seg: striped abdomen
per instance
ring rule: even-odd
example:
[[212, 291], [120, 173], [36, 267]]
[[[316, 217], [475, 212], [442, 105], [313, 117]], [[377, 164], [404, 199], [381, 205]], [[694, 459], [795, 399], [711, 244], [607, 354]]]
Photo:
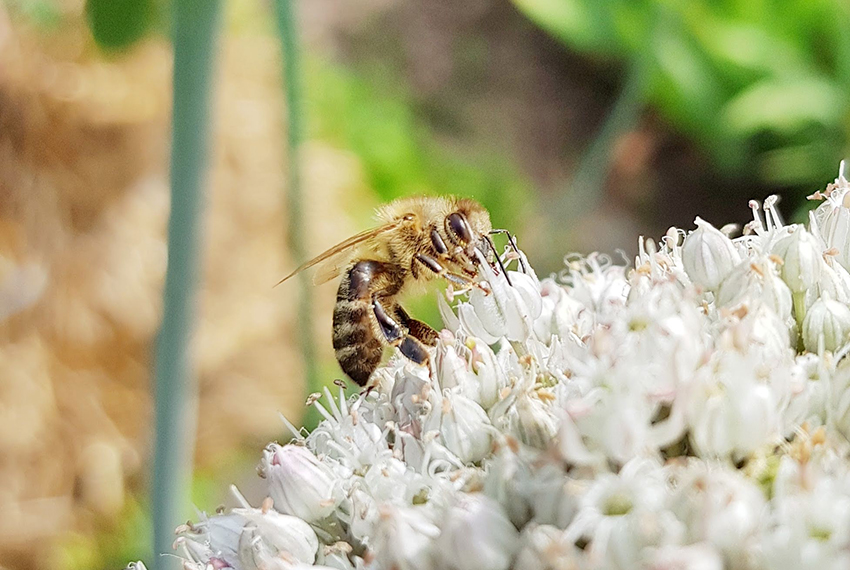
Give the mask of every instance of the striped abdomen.
[[344, 372], [359, 385], [364, 386], [380, 362], [386, 341], [378, 337], [380, 329], [376, 324], [372, 301], [374, 296], [395, 295], [403, 282], [403, 275], [399, 274], [396, 267], [382, 262], [365, 260], [357, 262], [344, 274], [338, 290], [337, 299], [333, 314], [333, 344], [336, 358]]
[[381, 361], [383, 345], [379, 339], [375, 336], [371, 321], [371, 303], [363, 300], [349, 300], [344, 298], [342, 285], [333, 314], [333, 344], [336, 358], [344, 372], [358, 384], [364, 386], [372, 373]]

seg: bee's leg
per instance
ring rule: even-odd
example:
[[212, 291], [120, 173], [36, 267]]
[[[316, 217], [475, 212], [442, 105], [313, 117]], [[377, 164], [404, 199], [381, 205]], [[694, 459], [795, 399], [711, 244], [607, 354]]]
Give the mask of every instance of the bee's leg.
[[406, 335], [406, 333], [400, 324], [389, 315], [387, 311], [378, 299], [373, 296], [372, 305], [373, 311], [382, 333], [386, 342], [392, 346], [399, 346]]
[[436, 275], [449, 281], [449, 282], [467, 289], [475, 287], [487, 293], [490, 291], [480, 283], [467, 276], [454, 273], [447, 271], [435, 258], [422, 254], [416, 254], [414, 259], [419, 262]]
[[431, 241], [435, 251], [439, 257], [444, 258], [449, 258], [449, 251], [447, 246], [442, 238], [436, 228], [432, 228], [430, 233]]
[[410, 335], [419, 340], [426, 345], [431, 346], [436, 346], [438, 332], [426, 323], [410, 317], [402, 307], [398, 303], [395, 307], [395, 313], [398, 319], [408, 330]]
[[376, 319], [387, 343], [398, 348], [405, 357], [418, 364], [427, 364], [429, 360], [429, 355], [425, 344], [407, 331], [394, 319], [389, 315], [387, 311], [378, 299], [373, 297], [372, 305]]
[[[490, 235], [501, 234], [505, 234], [507, 238], [508, 242], [510, 246], [513, 250], [519, 260], [519, 261], [524, 273], [530, 273], [530, 272], [523, 259], [519, 251], [513, 236], [508, 230], [502, 229], [494, 229], [489, 232]], [[495, 253], [495, 247], [493, 247], [494, 251]], [[498, 258], [498, 253], [496, 253], [496, 254]]]

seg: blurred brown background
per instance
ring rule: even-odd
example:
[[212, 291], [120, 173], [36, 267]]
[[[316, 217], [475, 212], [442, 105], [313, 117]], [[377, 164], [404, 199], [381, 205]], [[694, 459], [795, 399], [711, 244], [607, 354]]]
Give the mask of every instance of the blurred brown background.
[[[846, 101], [823, 98], [831, 106], [819, 121], [797, 117], [799, 132], [782, 125], [758, 128], [729, 123], [727, 132], [713, 133], [707, 125], [731, 121], [753, 82], [772, 78], [769, 72], [701, 75], [679, 87], [650, 72], [636, 101], [624, 101], [633, 61], [643, 61], [642, 46], [628, 43], [609, 51], [535, 8], [535, 2], [425, 0], [313, 0], [297, 4], [304, 43], [309, 137], [302, 153], [309, 251], [316, 253], [370, 224], [374, 205], [413, 192], [461, 193], [477, 197], [489, 207], [497, 224], [513, 229], [540, 274], [556, 271], [563, 255], [571, 251], [634, 252], [638, 234], [658, 236], [670, 225], [689, 227], [696, 214], [717, 223], [747, 221], [747, 200], [782, 191], [790, 217], [802, 205], [802, 197], [829, 182], [845, 145]], [[153, 342], [160, 321], [166, 257], [171, 60], [166, 24], [154, 25], [132, 45], [106, 50], [93, 39], [83, 0], [19, 0], [0, 4], [0, 568], [114, 568], [149, 555], [146, 488], [152, 438], [151, 369]], [[271, 286], [295, 264], [286, 247], [284, 108], [280, 48], [264, 2], [228, 1], [214, 93], [212, 174], [205, 196], [202, 290], [193, 349], [200, 376], [201, 404], [197, 436], [195, 501], [211, 509], [229, 481], [249, 476], [262, 444], [285, 435], [277, 412], [300, 421], [305, 393], [295, 323], [297, 289]], [[329, 349], [333, 286], [316, 289], [315, 334], [324, 379], [338, 377]], [[831, 78], [823, 60], [835, 65], [835, 90], [850, 76], [840, 58], [818, 54], [802, 60], [800, 78]], [[712, 92], [718, 108], [696, 106], [705, 122], [684, 115], [673, 95]], [[721, 15], [702, 23], [733, 22], [739, 32], [753, 26], [729, 3]], [[741, 149], [752, 168], [723, 161], [725, 148]], [[434, 320], [433, 297], [417, 300], [414, 309]], [[811, 44], [824, 33], [811, 18]], [[692, 23], [687, 19], [678, 32], [687, 37]], [[831, 39], [848, 46], [846, 34]], [[167, 15], [165, 1], [154, 5]]]

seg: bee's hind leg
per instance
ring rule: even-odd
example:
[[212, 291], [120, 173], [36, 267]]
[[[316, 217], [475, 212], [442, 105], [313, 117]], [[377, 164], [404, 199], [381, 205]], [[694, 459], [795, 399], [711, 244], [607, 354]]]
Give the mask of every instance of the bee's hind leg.
[[436, 346], [437, 342], [438, 332], [425, 322], [410, 317], [404, 309], [396, 303], [395, 308], [395, 313], [400, 323], [408, 329], [408, 334], [414, 337], [427, 346]]

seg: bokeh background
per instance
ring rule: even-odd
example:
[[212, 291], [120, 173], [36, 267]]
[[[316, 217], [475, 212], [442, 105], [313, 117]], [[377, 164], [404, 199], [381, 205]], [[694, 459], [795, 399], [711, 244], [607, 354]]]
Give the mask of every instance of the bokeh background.
[[[313, 254], [370, 225], [375, 205], [412, 193], [453, 193], [478, 198], [489, 208], [496, 225], [512, 229], [540, 275], [558, 271], [565, 253], [601, 250], [623, 260], [633, 255], [639, 235], [660, 236], [671, 224], [689, 229], [696, 214], [716, 223], [748, 221], [747, 200], [779, 193], [786, 217], [805, 217], [807, 196], [834, 179], [850, 133], [850, 7], [845, 0], [307, 0], [295, 3], [301, 46], [306, 137], [300, 154], [305, 215], [292, 221], [287, 214], [286, 108], [281, 45], [272, 16], [274, 0], [226, 0], [215, 63], [210, 172], [204, 195], [199, 303], [192, 347], [200, 393], [192, 500], [201, 508], [214, 509], [231, 481], [250, 489], [260, 448], [268, 440], [287, 437], [277, 412], [306, 423], [304, 368], [298, 340], [309, 334], [316, 341], [319, 377], [328, 383], [340, 376], [329, 349], [333, 285], [316, 289], [312, 331], [297, 325], [298, 289], [273, 284], [297, 264], [287, 242], [287, 224], [298, 223]], [[161, 0], [0, 0], [0, 568], [17, 569], [121, 568], [129, 559], [150, 559], [149, 492], [153, 413], [151, 393], [154, 339], [160, 323], [166, 258], [172, 60], [169, 1]], [[433, 295], [410, 300], [413, 312], [438, 325]]]

